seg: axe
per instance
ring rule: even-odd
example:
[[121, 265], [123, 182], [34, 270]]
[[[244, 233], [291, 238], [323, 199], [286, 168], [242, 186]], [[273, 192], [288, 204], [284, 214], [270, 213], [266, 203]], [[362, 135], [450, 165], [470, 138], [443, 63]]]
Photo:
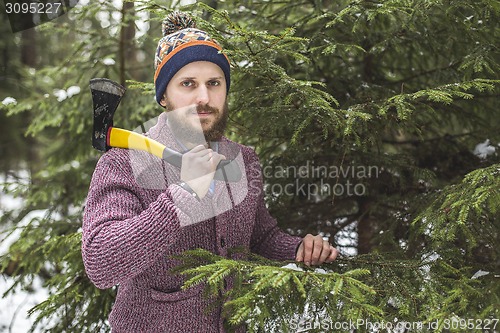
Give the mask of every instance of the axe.
[[[100, 151], [105, 152], [111, 148], [121, 148], [139, 150], [148, 152], [181, 169], [182, 161], [182, 155], [181, 153], [169, 148], [157, 141], [135, 132], [119, 128], [113, 127], [113, 116], [126, 89], [115, 82], [105, 78], [95, 78], [90, 80], [90, 86], [93, 102], [93, 127], [92, 144], [94, 148]], [[235, 182], [240, 180], [242, 176], [241, 172], [235, 160], [221, 160], [218, 165], [213, 179]]]

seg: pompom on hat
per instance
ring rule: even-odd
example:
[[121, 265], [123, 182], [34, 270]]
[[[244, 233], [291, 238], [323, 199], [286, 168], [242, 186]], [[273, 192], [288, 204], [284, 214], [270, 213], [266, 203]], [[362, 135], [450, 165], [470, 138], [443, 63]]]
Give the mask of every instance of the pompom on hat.
[[156, 91], [156, 99], [159, 104], [162, 99], [167, 86], [172, 77], [183, 67], [191, 62], [200, 61], [208, 61], [214, 63], [220, 67], [224, 73], [225, 77], [227, 90], [229, 90], [230, 84], [230, 64], [228, 58], [221, 51], [221, 46], [204, 31], [197, 29], [194, 22], [191, 17], [184, 13], [176, 11], [166, 17], [162, 24], [162, 31], [164, 37], [160, 39], [155, 55], [155, 71], [154, 80]]

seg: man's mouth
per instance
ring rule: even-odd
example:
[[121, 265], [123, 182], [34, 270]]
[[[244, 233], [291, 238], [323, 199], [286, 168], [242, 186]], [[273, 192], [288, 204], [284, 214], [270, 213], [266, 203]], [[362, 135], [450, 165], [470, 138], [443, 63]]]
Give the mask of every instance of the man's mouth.
[[206, 115], [213, 114], [217, 113], [218, 110], [215, 108], [208, 105], [203, 105], [205, 106], [197, 106], [195, 110], [199, 115]]
[[189, 110], [187, 114], [191, 116], [196, 116], [200, 118], [209, 118], [216, 117], [218, 110], [212, 107], [208, 106], [198, 106], [200, 107], [195, 107]]
[[204, 117], [209, 116], [214, 113], [207, 111], [203, 111], [199, 112], [193, 113], [196, 114], [199, 116]]
[[211, 110], [208, 108], [198, 108], [195, 110], [193, 110], [193, 114], [197, 115], [200, 117], [207, 117], [211, 115], [215, 114], [215, 110]]

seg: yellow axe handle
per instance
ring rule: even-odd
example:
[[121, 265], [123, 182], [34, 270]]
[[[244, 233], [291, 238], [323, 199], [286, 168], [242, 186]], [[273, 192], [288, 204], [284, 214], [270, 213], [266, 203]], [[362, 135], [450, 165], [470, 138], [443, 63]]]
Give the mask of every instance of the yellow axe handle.
[[112, 147], [121, 148], [140, 150], [145, 151], [154, 155], [162, 159], [165, 146], [158, 142], [141, 134], [127, 130], [113, 127], [111, 127], [108, 133], [108, 146]]

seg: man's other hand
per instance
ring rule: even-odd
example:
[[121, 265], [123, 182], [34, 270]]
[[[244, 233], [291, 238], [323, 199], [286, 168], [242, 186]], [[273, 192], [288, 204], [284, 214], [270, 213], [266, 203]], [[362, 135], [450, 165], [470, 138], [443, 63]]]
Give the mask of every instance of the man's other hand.
[[324, 240], [322, 236], [318, 235], [314, 236], [308, 233], [303, 239], [297, 250], [296, 261], [300, 262], [304, 262], [306, 266], [315, 265], [320, 265], [324, 263], [330, 263], [334, 261], [338, 255], [339, 251], [328, 242], [329, 241]]

